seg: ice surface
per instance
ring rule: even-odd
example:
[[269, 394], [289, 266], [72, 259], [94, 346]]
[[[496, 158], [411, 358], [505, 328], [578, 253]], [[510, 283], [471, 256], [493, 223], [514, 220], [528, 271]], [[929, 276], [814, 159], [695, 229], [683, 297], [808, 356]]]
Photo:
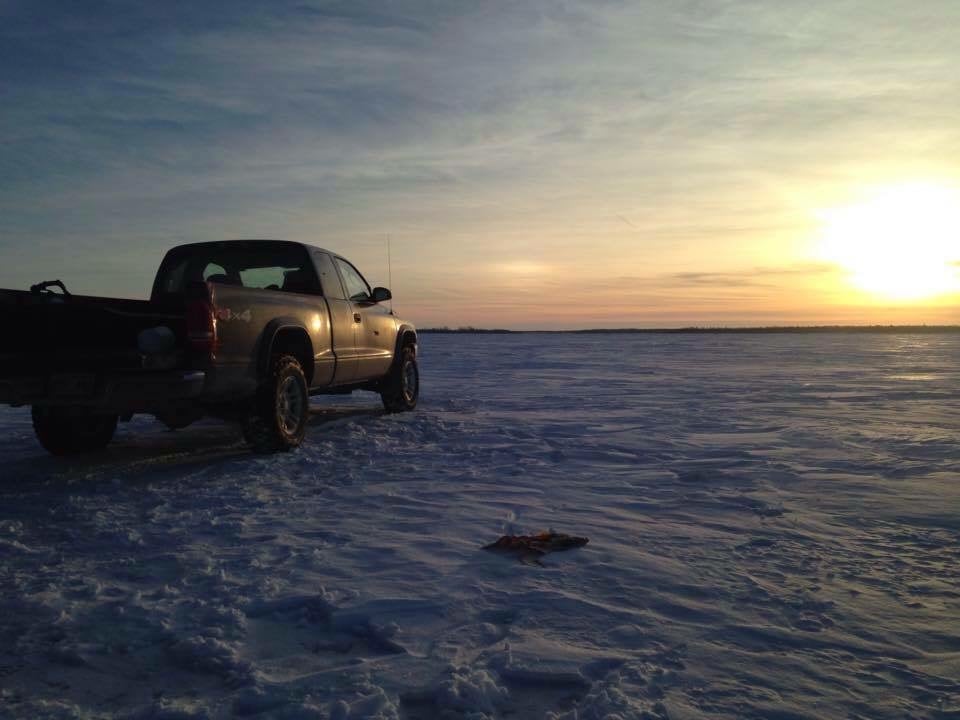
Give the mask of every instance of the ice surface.
[[[944, 718], [960, 716], [960, 335], [831, 335], [597, 335], [425, 336], [421, 346], [423, 396], [417, 413], [386, 417], [373, 394], [318, 400], [305, 446], [282, 457], [251, 456], [231, 427], [206, 422], [175, 433], [144, 417], [122, 427], [108, 452], [67, 462], [48, 457], [34, 441], [28, 410], [0, 408], [0, 718], [215, 718], [548, 718], [568, 720], [651, 718]], [[587, 547], [544, 557], [541, 566], [523, 564], [479, 550], [504, 534], [549, 529], [590, 537]]]

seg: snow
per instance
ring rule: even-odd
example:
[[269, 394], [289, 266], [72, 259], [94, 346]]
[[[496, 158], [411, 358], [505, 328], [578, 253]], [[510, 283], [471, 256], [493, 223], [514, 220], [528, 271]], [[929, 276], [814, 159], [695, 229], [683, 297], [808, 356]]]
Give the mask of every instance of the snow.
[[[146, 417], [122, 426], [108, 452], [66, 462], [48, 457], [35, 442], [27, 409], [0, 408], [0, 717], [189, 719], [234, 717], [299, 718], [628, 720], [634, 718], [960, 717], [960, 335], [525, 335], [423, 337], [421, 407], [412, 414], [385, 416], [373, 394], [317, 399], [305, 446], [288, 455], [263, 457], [247, 453], [235, 428], [209, 421], [173, 433]], [[479, 550], [505, 533], [551, 529], [591, 538], [585, 548], [546, 555], [539, 567]]]

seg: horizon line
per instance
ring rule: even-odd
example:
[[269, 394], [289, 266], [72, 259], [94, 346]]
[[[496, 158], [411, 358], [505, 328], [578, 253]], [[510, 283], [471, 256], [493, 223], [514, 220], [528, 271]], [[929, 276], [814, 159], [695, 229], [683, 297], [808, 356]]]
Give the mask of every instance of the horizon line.
[[469, 326], [453, 328], [441, 326], [418, 329], [417, 333], [440, 334], [504, 334], [527, 333], [576, 333], [585, 334], [632, 333], [642, 334], [725, 333], [804, 333], [849, 332], [872, 333], [929, 333], [960, 332], [960, 324], [942, 325], [902, 325], [894, 324], [888, 325], [875, 324], [871, 325], [808, 325], [772, 326], [692, 326], [657, 328], [628, 327], [624, 328], [541, 329], [480, 328]]

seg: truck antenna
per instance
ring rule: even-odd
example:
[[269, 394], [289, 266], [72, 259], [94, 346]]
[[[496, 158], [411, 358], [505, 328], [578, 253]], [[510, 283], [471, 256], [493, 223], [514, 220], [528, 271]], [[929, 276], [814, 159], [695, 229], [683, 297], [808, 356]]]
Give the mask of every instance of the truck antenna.
[[[388, 283], [392, 292], [392, 270], [391, 247], [391, 241], [390, 236], [388, 233], [386, 236], [387, 253], [388, 257]], [[391, 295], [390, 304], [390, 314], [394, 315], [392, 297]]]

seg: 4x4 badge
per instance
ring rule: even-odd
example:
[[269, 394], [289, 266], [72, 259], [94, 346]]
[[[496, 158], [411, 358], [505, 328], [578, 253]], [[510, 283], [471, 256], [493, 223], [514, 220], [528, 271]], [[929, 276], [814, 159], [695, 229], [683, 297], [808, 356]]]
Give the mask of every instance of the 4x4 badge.
[[234, 313], [230, 308], [218, 308], [216, 313], [217, 319], [223, 321], [240, 320], [249, 323], [252, 319], [252, 314], [250, 309], [247, 309], [240, 313]]

